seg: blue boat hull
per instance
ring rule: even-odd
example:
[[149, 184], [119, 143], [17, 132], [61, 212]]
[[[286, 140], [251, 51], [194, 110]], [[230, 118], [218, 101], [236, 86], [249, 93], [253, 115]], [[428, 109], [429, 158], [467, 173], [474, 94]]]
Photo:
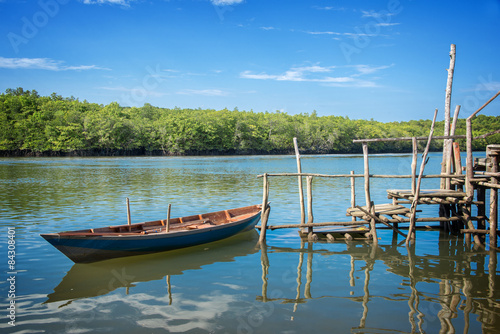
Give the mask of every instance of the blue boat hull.
[[115, 233], [107, 235], [74, 235], [63, 233], [42, 234], [41, 236], [74, 262], [79, 263], [93, 262], [112, 258], [145, 254], [182, 248], [211, 242], [230, 237], [236, 234], [244, 231], [253, 229], [260, 219], [260, 213], [256, 213], [251, 216], [237, 221], [230, 222], [220, 225], [216, 225], [201, 229], [185, 230], [163, 233], [141, 234], [129, 235], [125, 233], [122, 236]]

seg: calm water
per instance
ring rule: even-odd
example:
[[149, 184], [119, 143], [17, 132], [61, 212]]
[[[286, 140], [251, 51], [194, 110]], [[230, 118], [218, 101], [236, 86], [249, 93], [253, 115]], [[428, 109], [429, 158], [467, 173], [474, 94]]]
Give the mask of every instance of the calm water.
[[[0, 267], [2, 274], [0, 281], [0, 330], [4, 333], [89, 333], [98, 332], [121, 333], [367, 333], [496, 333], [500, 331], [500, 295], [496, 288], [500, 286], [496, 253], [469, 246], [460, 238], [440, 236], [439, 232], [418, 231], [416, 247], [408, 249], [392, 239], [392, 231], [379, 231], [381, 240], [376, 248], [364, 242], [302, 243], [296, 230], [277, 230], [268, 232], [267, 247], [257, 247], [258, 233], [253, 231], [218, 242], [171, 252], [107, 261], [94, 264], [76, 265], [43, 240], [40, 233], [126, 223], [125, 197], [130, 197], [133, 222], [166, 217], [167, 204], [172, 203], [172, 216], [193, 214], [261, 203], [262, 179], [255, 176], [267, 172], [296, 172], [294, 156], [246, 157], [185, 157], [0, 159]], [[344, 213], [350, 202], [349, 180], [314, 179], [314, 221], [331, 221], [348, 220]], [[272, 178], [270, 192], [271, 210], [270, 225], [295, 223], [299, 222], [298, 193], [295, 178]], [[363, 158], [355, 156], [303, 156], [303, 171], [328, 174], [362, 173]], [[409, 174], [411, 157], [407, 155], [375, 155], [370, 158], [371, 173], [383, 174]], [[9, 301], [8, 235], [9, 228], [15, 228], [16, 253], [15, 276], [16, 327], [9, 326]], [[409, 188], [409, 180], [374, 179], [371, 185], [372, 199], [377, 203], [387, 203], [386, 188]], [[440, 155], [432, 154], [426, 173], [439, 171]], [[358, 203], [364, 203], [362, 179], [357, 179]], [[438, 207], [423, 207], [422, 216], [435, 216]], [[423, 188], [437, 187], [437, 180], [425, 181]]]

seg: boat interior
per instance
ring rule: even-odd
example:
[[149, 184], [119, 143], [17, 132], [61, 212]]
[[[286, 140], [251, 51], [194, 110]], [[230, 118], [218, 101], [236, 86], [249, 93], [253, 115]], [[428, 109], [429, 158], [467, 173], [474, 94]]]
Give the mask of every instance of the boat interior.
[[130, 235], [158, 233], [166, 233], [198, 229], [202, 229], [217, 225], [222, 225], [247, 219], [259, 214], [261, 210], [261, 205], [254, 205], [252, 206], [232, 209], [209, 213], [169, 219], [164, 219], [132, 224], [128, 224], [81, 230], [64, 232], [57, 233], [60, 235], [95, 235]]

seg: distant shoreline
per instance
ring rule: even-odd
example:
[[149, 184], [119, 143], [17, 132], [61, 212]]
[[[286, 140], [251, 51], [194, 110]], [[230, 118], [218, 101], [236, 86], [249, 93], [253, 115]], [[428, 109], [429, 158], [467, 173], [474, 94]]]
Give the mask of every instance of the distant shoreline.
[[[150, 156], [179, 157], [202, 156], [265, 156], [288, 155], [296, 155], [293, 150], [271, 152], [262, 150], [263, 151], [206, 151], [186, 152], [182, 154], [172, 154], [160, 150], [148, 151], [142, 149], [126, 150], [119, 149], [113, 150], [107, 150], [92, 149], [88, 150], [68, 151], [53, 151], [37, 152], [29, 150], [0, 150], [0, 158], [32, 157], [33, 158], [56, 157], [146, 157]], [[356, 154], [362, 154], [361, 147], [359, 151], [339, 152], [323, 152], [300, 150], [301, 155], [313, 155]], [[397, 151], [399, 152], [380, 150], [373, 150], [369, 153], [376, 154], [410, 154], [412, 151]], [[440, 152], [440, 150], [431, 150], [431, 152]]]

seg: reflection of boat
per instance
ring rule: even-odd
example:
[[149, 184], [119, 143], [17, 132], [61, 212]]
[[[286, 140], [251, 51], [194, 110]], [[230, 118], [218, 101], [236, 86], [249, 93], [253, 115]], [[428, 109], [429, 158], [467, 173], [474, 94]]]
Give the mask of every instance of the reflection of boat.
[[251, 229], [256, 225], [260, 218], [261, 205], [245, 207], [210, 213], [165, 220], [160, 220], [133, 224], [47, 234], [40, 235], [69, 258], [76, 263], [91, 262], [119, 257], [144, 254], [158, 252], [192, 246], [206, 243], [229, 237], [243, 231]]
[[100, 296], [122, 287], [132, 287], [133, 283], [159, 280], [166, 276], [175, 275], [181, 275], [187, 270], [196, 270], [213, 263], [232, 262], [237, 257], [249, 255], [257, 252], [256, 244], [258, 240], [258, 233], [253, 230], [226, 239], [193, 247], [170, 251], [167, 257], [164, 253], [150, 254], [136, 257], [120, 258], [108, 260], [90, 264], [74, 264], [59, 284], [54, 288], [54, 292], [48, 295], [47, 303]]

